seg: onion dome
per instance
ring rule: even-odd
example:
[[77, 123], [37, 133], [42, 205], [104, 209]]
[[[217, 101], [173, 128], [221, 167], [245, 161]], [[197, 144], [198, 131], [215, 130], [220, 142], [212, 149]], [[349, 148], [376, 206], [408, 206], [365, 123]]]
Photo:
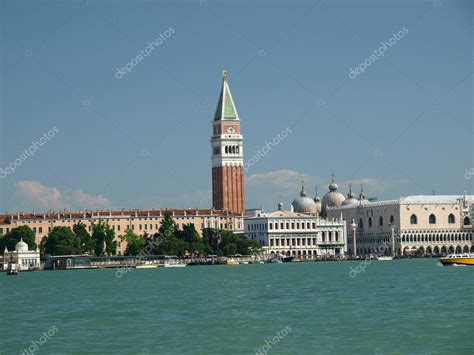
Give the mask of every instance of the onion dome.
[[339, 192], [338, 191], [338, 186], [335, 182], [334, 180], [334, 176], [333, 174], [332, 179], [332, 180], [329, 186], [329, 192], [328, 192], [323, 196], [322, 203], [322, 212], [323, 216], [327, 216], [326, 215], [328, 208], [335, 208], [340, 207], [345, 200], [345, 197]]
[[347, 196], [348, 198], [344, 201], [343, 201], [342, 205], [344, 206], [354, 204], [358, 204], [359, 202], [355, 197], [355, 195], [352, 190], [352, 184], [349, 184], [349, 192]]
[[300, 197], [296, 198], [292, 203], [293, 211], [298, 213], [315, 214], [317, 213], [316, 208], [316, 204], [314, 200], [309, 197], [307, 197], [305, 192], [303, 182], [302, 184], [302, 188], [300, 193]]
[[15, 249], [18, 253], [18, 251], [28, 251], [28, 247], [27, 243], [25, 243], [22, 239], [15, 245]]
[[363, 184], [361, 184], [361, 191], [359, 195], [359, 202], [362, 203], [369, 202], [366, 198], [365, 192], [364, 192], [363, 188]]

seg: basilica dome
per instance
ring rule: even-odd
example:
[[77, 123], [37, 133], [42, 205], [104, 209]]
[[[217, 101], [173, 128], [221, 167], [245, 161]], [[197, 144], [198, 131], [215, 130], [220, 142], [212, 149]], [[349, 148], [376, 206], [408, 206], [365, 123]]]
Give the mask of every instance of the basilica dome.
[[339, 192], [338, 191], [338, 186], [334, 181], [334, 177], [329, 187], [330, 191], [326, 193], [323, 197], [322, 202], [322, 211], [324, 216], [325, 216], [328, 208], [340, 207], [345, 200], [345, 197]]
[[15, 250], [18, 251], [28, 251], [28, 247], [27, 243], [26, 243], [21, 239], [15, 246]]
[[359, 204], [359, 201], [355, 198], [355, 194], [353, 193], [351, 184], [349, 184], [349, 192], [347, 196], [348, 198], [342, 202], [343, 207], [344, 206], [348, 205]]
[[306, 196], [306, 194], [304, 190], [304, 186], [303, 185], [300, 193], [300, 197], [296, 198], [292, 203], [293, 211], [298, 213], [315, 214], [317, 213], [316, 204], [314, 200]]

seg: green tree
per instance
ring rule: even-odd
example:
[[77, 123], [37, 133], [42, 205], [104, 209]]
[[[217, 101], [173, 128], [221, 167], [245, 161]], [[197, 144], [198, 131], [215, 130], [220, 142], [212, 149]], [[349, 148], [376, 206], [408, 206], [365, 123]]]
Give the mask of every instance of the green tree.
[[163, 220], [161, 222], [159, 230], [159, 234], [167, 237], [171, 235], [175, 235], [175, 233], [178, 229], [178, 228], [175, 222], [172, 218], [172, 216], [171, 212], [165, 212]]
[[94, 251], [95, 255], [98, 256], [103, 256], [104, 254], [104, 247], [106, 236], [106, 224], [102, 221], [98, 220], [100, 221], [97, 224], [93, 223], [92, 226], [92, 240], [93, 238], [95, 244]]
[[30, 227], [26, 226], [21, 226], [14, 228], [4, 235], [0, 240], [0, 251], [2, 254], [6, 246], [10, 252], [15, 249], [15, 245], [22, 239], [26, 243], [27, 243], [30, 250], [35, 250], [37, 246], [35, 242], [35, 233]]
[[81, 254], [82, 252], [81, 241], [80, 237], [75, 234], [69, 227], [54, 227], [48, 235], [48, 236], [43, 239], [41, 245], [44, 253], [52, 255], [66, 255]]
[[145, 248], [146, 242], [145, 238], [139, 236], [129, 229], [130, 230], [127, 230], [126, 234], [121, 237], [121, 239], [127, 241], [127, 247], [125, 251], [125, 255], [130, 256], [134, 256], [139, 255], [143, 253]]
[[110, 226], [106, 222], [99, 220], [98, 224], [92, 224], [92, 238], [95, 242], [95, 246], [94, 251], [96, 256], [102, 256], [106, 253], [108, 256], [115, 255], [117, 251], [117, 243], [114, 239], [115, 237], [115, 233]]
[[73, 228], [73, 232], [79, 237], [81, 241], [82, 253], [86, 253], [89, 254], [93, 252], [94, 251], [95, 243], [91, 236], [88, 232], [86, 226], [81, 222], [74, 224]]
[[117, 241], [113, 240], [115, 239], [115, 233], [113, 229], [107, 224], [106, 223], [105, 234], [105, 244], [106, 252], [108, 256], [116, 255], [117, 251]]
[[[178, 227], [172, 218], [172, 214], [169, 212], [165, 212], [163, 220], [161, 221], [159, 231], [153, 235], [153, 253], [159, 255], [178, 255], [176, 254], [169, 253], [170, 251], [174, 251], [178, 249], [178, 247], [176, 235], [178, 231]], [[166, 242], [166, 247], [161, 245]]]
[[203, 237], [202, 237], [205, 248], [207, 255], [212, 254], [218, 255], [219, 256], [223, 256], [223, 252], [220, 248], [220, 244], [222, 240], [222, 238], [218, 230], [211, 228], [205, 228], [203, 231]]

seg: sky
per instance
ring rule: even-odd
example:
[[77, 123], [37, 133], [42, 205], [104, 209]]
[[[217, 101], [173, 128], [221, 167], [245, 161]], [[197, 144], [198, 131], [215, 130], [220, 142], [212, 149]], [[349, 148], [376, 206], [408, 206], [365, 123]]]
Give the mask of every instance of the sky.
[[45, 1], [0, 0], [0, 191], [0, 212], [138, 208], [207, 208], [211, 206], [211, 128], [222, 80], [222, 70], [227, 68], [230, 87], [242, 122], [245, 162], [288, 127], [291, 133], [248, 169], [245, 183], [247, 208], [275, 209], [280, 199], [287, 208], [299, 193], [302, 179], [309, 196], [326, 193], [333, 171], [340, 190], [346, 194], [350, 182], [358, 194], [362, 182], [367, 195], [381, 200], [420, 194], [453, 194], [472, 193], [474, 176], [473, 147], [473, 3], [469, 1], [236, 1], [191, 0], [185, 1], [132, 0], [128, 1]]

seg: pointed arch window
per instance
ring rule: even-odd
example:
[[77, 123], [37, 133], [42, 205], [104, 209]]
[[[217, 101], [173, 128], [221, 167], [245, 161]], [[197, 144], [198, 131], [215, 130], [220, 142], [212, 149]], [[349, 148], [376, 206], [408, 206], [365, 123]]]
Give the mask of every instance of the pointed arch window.
[[429, 219], [429, 224], [436, 224], [436, 216], [434, 214], [430, 214]]
[[410, 224], [417, 224], [417, 216], [414, 214], [412, 214], [410, 218]]
[[463, 224], [466, 225], [470, 225], [471, 223], [470, 218], [466, 216], [463, 221]]
[[455, 216], [453, 214], [449, 214], [448, 219], [448, 223], [450, 224], [454, 224], [455, 222]]
[[383, 226], [383, 218], [381, 215], [379, 218], [379, 226]]

